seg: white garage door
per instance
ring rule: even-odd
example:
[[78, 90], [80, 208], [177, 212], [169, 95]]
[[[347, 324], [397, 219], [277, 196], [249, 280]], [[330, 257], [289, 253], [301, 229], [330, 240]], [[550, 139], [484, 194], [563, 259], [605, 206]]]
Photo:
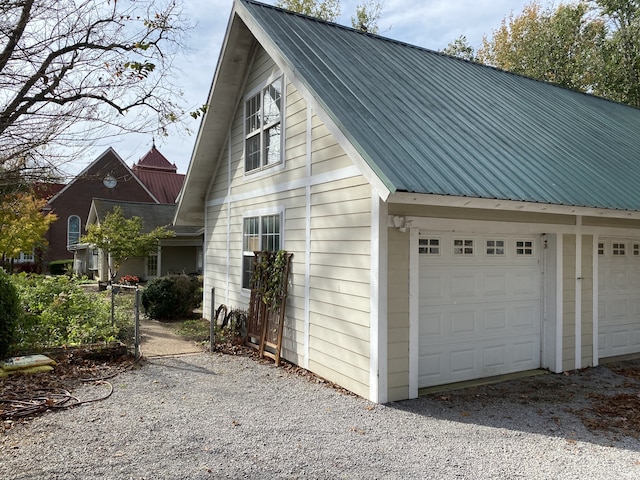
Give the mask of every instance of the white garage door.
[[598, 318], [599, 324], [598, 353], [601, 358], [640, 352], [640, 240], [605, 238], [599, 240], [598, 249], [598, 273], [599, 307]]
[[541, 333], [541, 257], [539, 236], [508, 236], [460, 235], [448, 234], [421, 234], [419, 242], [420, 271], [419, 375], [418, 384], [420, 388], [532, 369], [540, 367]]

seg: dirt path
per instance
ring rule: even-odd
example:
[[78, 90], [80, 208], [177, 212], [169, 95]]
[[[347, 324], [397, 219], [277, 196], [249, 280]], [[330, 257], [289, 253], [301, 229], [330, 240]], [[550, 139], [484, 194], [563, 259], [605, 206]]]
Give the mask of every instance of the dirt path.
[[141, 352], [144, 357], [151, 358], [165, 356], [171, 356], [198, 353], [203, 352], [202, 348], [193, 342], [187, 340], [172, 332], [168, 326], [158, 321], [145, 319], [141, 321], [140, 334], [140, 342]]

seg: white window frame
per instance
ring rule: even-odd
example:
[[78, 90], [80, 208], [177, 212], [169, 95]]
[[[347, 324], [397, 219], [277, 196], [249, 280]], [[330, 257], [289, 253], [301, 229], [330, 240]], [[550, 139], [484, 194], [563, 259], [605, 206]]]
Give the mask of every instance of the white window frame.
[[[437, 256], [441, 256], [442, 252], [443, 245], [441, 237], [420, 237], [418, 241], [418, 252], [420, 255]], [[431, 242], [438, 242], [436, 244]]]
[[[147, 278], [155, 278], [159, 276], [159, 270], [160, 262], [159, 264], [160, 255], [158, 251], [150, 253], [146, 258], [145, 265], [145, 272]], [[154, 268], [151, 268], [152, 265]], [[153, 262], [155, 265], [153, 266]]]
[[241, 290], [244, 295], [250, 295], [250, 289], [245, 286], [245, 259], [254, 258], [253, 250], [245, 250], [245, 220], [251, 218], [258, 218], [258, 226], [259, 230], [258, 235], [258, 246], [257, 251], [263, 250], [263, 244], [262, 219], [266, 217], [279, 216], [279, 245], [276, 251], [284, 248], [285, 215], [285, 211], [284, 207], [277, 207], [275, 208], [263, 209], [244, 212], [242, 217], [241, 242], [240, 277]]
[[[67, 220], [67, 247], [78, 244], [80, 240], [82, 228], [81, 219], [78, 215], [70, 215]], [[73, 244], [70, 240], [71, 240], [71, 233], [70, 227], [72, 219], [77, 219], [78, 222], [77, 239]]]
[[[284, 167], [284, 136], [285, 128], [284, 124], [285, 100], [286, 97], [284, 77], [279, 71], [277, 75], [272, 75], [264, 84], [250, 92], [245, 96], [243, 104], [243, 120], [244, 140], [243, 153], [244, 175], [251, 175]], [[263, 113], [265, 110], [265, 99], [269, 98], [265, 93], [269, 87], [276, 83], [279, 83], [280, 89], [280, 104], [279, 115], [277, 119], [272, 121], [264, 122]], [[279, 160], [267, 164], [266, 148], [269, 131], [279, 126], [280, 130], [278, 150], [279, 150]], [[247, 169], [248, 146], [249, 140], [258, 140], [259, 164], [256, 168]], [[259, 104], [258, 111], [253, 114], [257, 116], [258, 126], [250, 131], [248, 127], [248, 106], [250, 101], [257, 96], [259, 96]]]
[[[536, 242], [535, 238], [518, 237], [514, 239], [514, 251], [515, 257], [536, 257]], [[518, 246], [518, 242], [523, 242], [523, 245], [520, 247]], [[530, 247], [526, 245], [526, 242], [530, 242]], [[530, 253], [525, 252], [530, 249]], [[520, 249], [523, 252], [519, 252]]]
[[[499, 257], [507, 257], [507, 246], [508, 244], [505, 238], [496, 237], [484, 238], [484, 255], [492, 258]], [[502, 242], [501, 246], [496, 245], [497, 242]], [[503, 249], [501, 253], [497, 253], [499, 249]], [[489, 249], [493, 249], [493, 252], [489, 253]], [[493, 245], [489, 245], [489, 242], [493, 242]]]
[[[456, 237], [451, 238], [452, 257], [475, 257], [477, 248], [477, 243], [476, 238], [472, 237]], [[456, 242], [462, 242], [462, 245], [456, 245]], [[459, 252], [455, 251], [460, 248], [463, 250]], [[467, 252], [468, 249], [472, 249], [470, 253]], [[471, 242], [470, 245], [466, 242]]]

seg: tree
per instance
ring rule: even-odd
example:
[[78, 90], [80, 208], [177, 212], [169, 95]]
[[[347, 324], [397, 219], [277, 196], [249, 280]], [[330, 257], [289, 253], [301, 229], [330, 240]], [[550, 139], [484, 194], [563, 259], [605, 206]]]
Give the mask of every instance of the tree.
[[367, 0], [363, 3], [356, 6], [356, 15], [351, 17], [351, 20], [353, 28], [374, 34], [378, 34], [379, 29], [378, 22], [382, 14], [383, 5], [375, 0]]
[[112, 212], [106, 214], [102, 222], [92, 224], [87, 227], [87, 235], [81, 238], [81, 243], [89, 243], [108, 254], [109, 272], [109, 281], [113, 282], [123, 262], [130, 258], [139, 257], [145, 257], [157, 250], [158, 244], [161, 239], [171, 237], [176, 234], [163, 226], [157, 227], [147, 233], [143, 233], [143, 223], [141, 217], [135, 216], [126, 219], [121, 207], [115, 206]]
[[609, 98], [640, 107], [640, 2], [636, 0], [597, 0], [597, 4], [610, 27], [610, 33], [604, 46], [604, 62], [602, 71], [601, 94]]
[[299, 13], [321, 19], [326, 21], [335, 22], [341, 14], [341, 7], [340, 0], [277, 0], [276, 6]]
[[600, 76], [598, 72], [602, 69], [602, 50], [606, 35], [605, 22], [598, 16], [590, 17], [591, 10], [590, 5], [583, 1], [573, 4], [561, 4], [554, 10], [543, 10], [537, 0], [525, 6], [520, 16], [510, 15], [493, 34], [490, 40], [485, 37], [482, 45], [477, 52], [477, 57], [480, 62], [491, 65], [523, 75], [547, 81], [578, 90], [594, 92], [598, 90]]
[[14, 259], [22, 252], [31, 252], [37, 248], [45, 247], [45, 235], [50, 225], [58, 217], [50, 212], [43, 214], [43, 208], [46, 203], [46, 199], [40, 199], [28, 192], [0, 195], [0, 257]]
[[442, 53], [464, 59], [470, 61], [477, 61], [474, 49], [469, 43], [465, 35], [461, 35], [456, 39], [448, 44], [442, 51]]
[[[109, 135], [108, 131], [120, 133], [133, 131], [140, 132], [164, 131], [169, 123], [181, 119], [183, 114], [176, 100], [179, 90], [169, 83], [173, 57], [180, 50], [182, 38], [188, 26], [182, 17], [177, 0], [170, 0], [161, 6], [161, 0], [75, 0], [7, 0], [0, 3], [0, 170], [6, 173], [27, 171], [34, 173], [49, 169], [69, 156], [69, 148], [55, 156], [56, 146], [78, 148], [87, 145], [87, 138], [95, 139]], [[199, 115], [204, 109], [198, 109], [193, 115]]]

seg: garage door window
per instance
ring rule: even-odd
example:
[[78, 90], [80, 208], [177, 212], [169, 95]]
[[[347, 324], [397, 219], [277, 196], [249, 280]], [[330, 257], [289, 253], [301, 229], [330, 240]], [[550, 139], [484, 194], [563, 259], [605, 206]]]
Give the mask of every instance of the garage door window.
[[456, 256], [470, 256], [474, 255], [474, 239], [454, 239], [453, 244], [453, 254]]
[[526, 240], [520, 239], [522, 240], [516, 240], [516, 256], [534, 256], [534, 244], [533, 240]]
[[604, 256], [605, 254], [605, 245], [603, 242], [599, 242], [598, 245], [598, 255], [600, 256]]
[[426, 255], [440, 255], [440, 238], [420, 238], [419, 241], [419, 254]]
[[638, 243], [634, 243], [633, 246], [633, 256], [640, 256], [640, 244]]
[[626, 247], [625, 243], [612, 243], [612, 252], [613, 256], [624, 256], [625, 254]]
[[487, 239], [486, 242], [486, 254], [489, 256], [504, 256], [506, 252], [506, 244], [505, 240], [501, 239]]

